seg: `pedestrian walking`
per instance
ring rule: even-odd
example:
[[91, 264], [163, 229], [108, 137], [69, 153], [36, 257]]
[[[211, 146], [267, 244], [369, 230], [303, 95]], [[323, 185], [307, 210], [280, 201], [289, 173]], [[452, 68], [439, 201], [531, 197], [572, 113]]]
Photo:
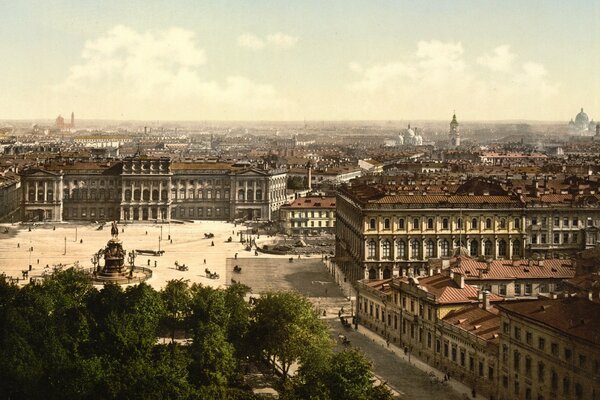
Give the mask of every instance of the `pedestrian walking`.
[[37, 263], [39, 266], [39, 259], [37, 259]]
[[155, 269], [157, 266], [157, 262], [155, 259], [154, 264]]
[[147, 265], [150, 266], [150, 259], [147, 260]]
[[170, 244], [174, 243], [173, 242], [171, 238], [170, 240]]
[[203, 263], [206, 265], [206, 259], [204, 259]]
[[17, 246], [17, 248], [20, 248], [20, 243], [18, 243]]

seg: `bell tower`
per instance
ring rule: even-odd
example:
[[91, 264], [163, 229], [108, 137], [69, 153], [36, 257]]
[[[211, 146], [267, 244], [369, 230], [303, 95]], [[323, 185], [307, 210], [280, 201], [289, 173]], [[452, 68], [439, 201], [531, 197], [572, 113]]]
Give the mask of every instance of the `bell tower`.
[[459, 123], [458, 123], [456, 118], [456, 114], [454, 112], [452, 120], [450, 123], [450, 129], [449, 134], [450, 140], [450, 144], [452, 148], [456, 148], [460, 146], [460, 140]]

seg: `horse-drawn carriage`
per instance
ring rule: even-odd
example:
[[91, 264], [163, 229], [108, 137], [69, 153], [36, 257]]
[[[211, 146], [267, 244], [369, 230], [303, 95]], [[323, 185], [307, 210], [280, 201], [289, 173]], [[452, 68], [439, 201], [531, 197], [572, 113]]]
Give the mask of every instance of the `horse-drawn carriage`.
[[205, 239], [209, 239], [214, 238], [214, 234], [212, 233], [204, 233], [204, 237]]
[[188, 271], [188, 266], [184, 264], [179, 264], [176, 260], [175, 262], [175, 268], [179, 271]]
[[211, 272], [208, 268], [205, 268], [205, 273], [207, 278], [212, 279], [219, 279], [219, 274], [215, 272]]

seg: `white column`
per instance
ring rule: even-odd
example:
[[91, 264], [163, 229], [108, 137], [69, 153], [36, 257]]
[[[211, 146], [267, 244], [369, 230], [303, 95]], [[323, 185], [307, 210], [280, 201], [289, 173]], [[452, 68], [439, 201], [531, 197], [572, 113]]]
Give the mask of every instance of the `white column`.
[[29, 194], [29, 187], [30, 183], [31, 182], [27, 181], [25, 187], [25, 198], [26, 202], [28, 202], [30, 201]]
[[34, 202], [37, 202], [38, 200], [38, 181], [35, 181], [35, 197]]
[[162, 185], [162, 181], [159, 181], [159, 190], [158, 199], [159, 201], [163, 201], [165, 199], [162, 199], [162, 190], [163, 192]]
[[44, 181], [44, 190], [43, 194], [44, 198], [44, 203], [47, 202], [47, 192], [48, 188], [47, 181]]

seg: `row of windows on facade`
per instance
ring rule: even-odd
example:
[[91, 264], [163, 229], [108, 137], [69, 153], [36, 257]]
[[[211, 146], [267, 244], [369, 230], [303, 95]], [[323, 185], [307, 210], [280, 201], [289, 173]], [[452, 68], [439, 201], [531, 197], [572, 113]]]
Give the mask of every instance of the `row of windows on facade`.
[[[418, 230], [422, 228], [420, 218], [412, 218], [412, 230]], [[479, 220], [478, 218], [471, 218], [470, 225], [471, 229], [478, 230], [480, 229]], [[435, 226], [435, 218], [428, 218], [426, 221], [426, 229], [434, 230]], [[442, 229], [450, 229], [450, 218], [441, 218], [441, 225]], [[493, 229], [493, 218], [487, 218], [484, 220], [484, 229]], [[499, 229], [507, 229], [507, 220], [504, 218], [500, 218], [497, 225]], [[387, 218], [383, 220], [383, 229], [387, 230], [391, 228], [392, 224], [391, 219]], [[377, 220], [373, 217], [369, 222], [369, 230], [377, 230]], [[463, 224], [463, 218], [458, 218], [455, 222], [455, 229], [464, 229]], [[521, 225], [521, 218], [514, 218], [513, 223], [513, 229], [520, 229]], [[397, 229], [405, 229], [406, 224], [403, 218], [397, 220]]]
[[[435, 257], [437, 252], [442, 257], [449, 257], [451, 253], [451, 243], [446, 239], [438, 241], [439, 247], [433, 239], [424, 241], [425, 247], [425, 257]], [[415, 259], [421, 258], [422, 250], [423, 249], [421, 241], [417, 239], [410, 240], [410, 258]], [[388, 240], [382, 240], [380, 250], [381, 258], [391, 258], [392, 241]], [[406, 258], [407, 254], [407, 243], [401, 239], [396, 242], [396, 258]], [[497, 242], [497, 253], [499, 257], [508, 257], [508, 242], [502, 239]], [[367, 258], [377, 258], [377, 244], [374, 239], [367, 243]], [[479, 242], [474, 239], [469, 241], [469, 251], [471, 256], [476, 257], [480, 255], [480, 249]], [[493, 249], [494, 245], [491, 240], [483, 240], [483, 256], [493, 256]], [[520, 255], [521, 251], [521, 240], [512, 240], [512, 255]], [[466, 247], [465, 241], [459, 242], [457, 239], [454, 243], [454, 247]]]
[[[575, 228], [579, 228], [583, 226], [583, 221], [580, 221], [579, 217], [562, 217], [562, 227], [561, 224], [561, 217], [553, 217], [553, 226], [556, 227], [568, 228], [570, 227]], [[541, 225], [543, 228], [548, 226], [548, 217], [542, 217], [538, 219], [537, 217], [531, 217], [531, 225], [534, 226]], [[586, 225], [589, 227], [593, 226], [593, 219], [589, 216], [586, 221]]]
[[[527, 344], [531, 349], [538, 350], [547, 354], [548, 353], [564, 362], [573, 363], [578, 367], [584, 369], [589, 368], [587, 354], [579, 353], [576, 361], [573, 356], [573, 352], [571, 348], [564, 346], [561, 354], [559, 342], [550, 341], [550, 346], [547, 346], [547, 341], [546, 337], [539, 335], [536, 342], [532, 332], [525, 330], [524, 335], [522, 328], [514, 325], [511, 333], [511, 323], [504, 321], [502, 325], [503, 332], [507, 337], [512, 336], [516, 341]], [[592, 373], [600, 378], [600, 360], [594, 360], [592, 364]], [[520, 366], [520, 353], [516, 349], [514, 353], [515, 359], [515, 368], [518, 373]], [[504, 345], [503, 350], [503, 356], [505, 360], [508, 356], [508, 346]]]
[[[552, 244], [568, 244], [570, 243], [575, 244], [579, 243], [579, 233], [562, 233], [562, 235], [559, 233], [554, 233], [552, 236], [553, 239]], [[530, 239], [530, 244], [548, 244], [547, 236], [546, 232], [541, 234], [531, 234]], [[562, 236], [562, 241], [560, 240]]]
[[[196, 217], [229, 216], [229, 209], [227, 208], [222, 209], [218, 207], [214, 208], [210, 207], [205, 208], [201, 207], [195, 208], [191, 207], [187, 208], [183, 207], [173, 207], [171, 210], [171, 217], [176, 218], [179, 213], [179, 217]], [[104, 209], [106, 208], [87, 208], [83, 207], [81, 208], [77, 208], [65, 209], [64, 213], [65, 217], [71, 216], [73, 218], [84, 217], [99, 217], [101, 218], [106, 217], [111, 218], [116, 217], [119, 213], [119, 211], [112, 208]]]
[[[456, 363], [459, 363], [462, 367], [466, 367], [466, 348], [460, 348], [455, 344], [450, 345], [449, 340], [444, 340], [444, 356]], [[381, 319], [384, 324], [386, 323], [386, 316], [385, 311], [381, 310], [381, 315], [379, 309], [379, 305], [374, 305], [371, 301], [364, 300], [364, 309], [362, 300], [359, 303], [359, 310], [366, 312], [373, 318], [377, 320]], [[400, 322], [403, 336], [408, 334], [408, 327], [410, 327], [410, 335], [411, 339], [417, 339], [418, 342], [423, 343], [423, 328], [416, 328], [414, 324], [406, 319], [402, 319]], [[478, 375], [483, 378], [485, 368], [484, 361], [479, 360], [478, 363]], [[475, 360], [473, 356], [469, 354], [469, 370], [474, 373], [475, 371]], [[427, 348], [432, 349], [433, 339], [431, 332], [427, 332]], [[487, 377], [490, 381], [494, 379], [494, 368], [488, 365], [488, 373]], [[441, 354], [442, 348], [442, 341], [436, 338], [436, 352]], [[394, 315], [393, 329], [399, 329], [397, 315]], [[390, 312], [387, 315], [387, 324], [390, 328], [392, 325]], [[428, 307], [428, 315], [427, 319], [433, 321], [432, 312]], [[423, 315], [423, 305], [420, 305], [420, 315]], [[411, 301], [412, 305], [414, 311], [414, 301]], [[457, 360], [457, 354], [460, 354], [460, 358]], [[369, 306], [367, 311], [367, 302]]]
[[[315, 221], [310, 221], [310, 227], [316, 227], [314, 226], [321, 227], [330, 227], [330, 221], [316, 221], [317, 224], [315, 226]], [[308, 221], [292, 221], [291, 224], [292, 227], [307, 227], [309, 226]], [[335, 228], [335, 221], [331, 221], [331, 226]]]
[[[95, 186], [103, 187], [107, 186], [114, 187], [118, 183], [114, 180], [109, 180], [105, 182], [104, 180], [78, 180], [77, 179], [70, 181], [65, 181], [65, 185], [79, 186], [80, 185], [88, 185], [91, 187], [97, 187]], [[210, 179], [208, 180], [189, 180], [189, 185], [212, 186], [220, 186], [222, 183], [221, 179], [215, 179], [214, 181]], [[186, 185], [186, 181], [179, 180], [175, 180], [172, 182], [174, 186]], [[133, 183], [135, 187], [136, 186], [140, 186], [142, 182], [146, 182], [147, 181], [135, 180], [136, 181], [124, 183], [127, 184]], [[224, 186], [229, 186], [229, 180], [224, 180]], [[243, 185], [244, 181], [240, 181], [237, 183]]]
[[296, 212], [292, 211], [291, 214], [291, 218], [306, 218], [310, 217], [315, 218], [315, 217], [322, 218], [330, 218], [330, 215], [334, 217], [335, 212], [323, 211], [316, 211]]
[[[111, 199], [118, 200], [120, 193], [109, 189], [108, 191], [91, 189], [75, 189], [71, 191], [64, 189], [64, 200], [72, 199], [77, 200], [106, 200]], [[229, 190], [224, 190], [223, 193], [219, 190], [214, 190], [214, 198], [212, 190], [201, 190], [195, 191], [190, 189], [187, 193], [182, 188], [178, 194], [176, 190], [171, 191], [171, 200], [196, 199], [229, 199], [230, 194]], [[148, 189], [143, 191], [137, 190], [133, 190], [133, 197], [131, 190], [127, 189], [125, 192], [125, 201], [154, 201], [167, 199], [167, 191], [163, 190], [160, 195], [158, 190], [149, 191]], [[237, 199], [243, 201], [244, 199], [262, 201], [262, 190], [257, 190], [255, 195], [251, 189], [245, 194], [240, 192]], [[52, 201], [53, 194], [50, 190], [47, 196], [47, 201]], [[44, 201], [43, 193], [38, 193], [38, 201]], [[35, 196], [35, 192], [30, 192], [30, 198]]]

